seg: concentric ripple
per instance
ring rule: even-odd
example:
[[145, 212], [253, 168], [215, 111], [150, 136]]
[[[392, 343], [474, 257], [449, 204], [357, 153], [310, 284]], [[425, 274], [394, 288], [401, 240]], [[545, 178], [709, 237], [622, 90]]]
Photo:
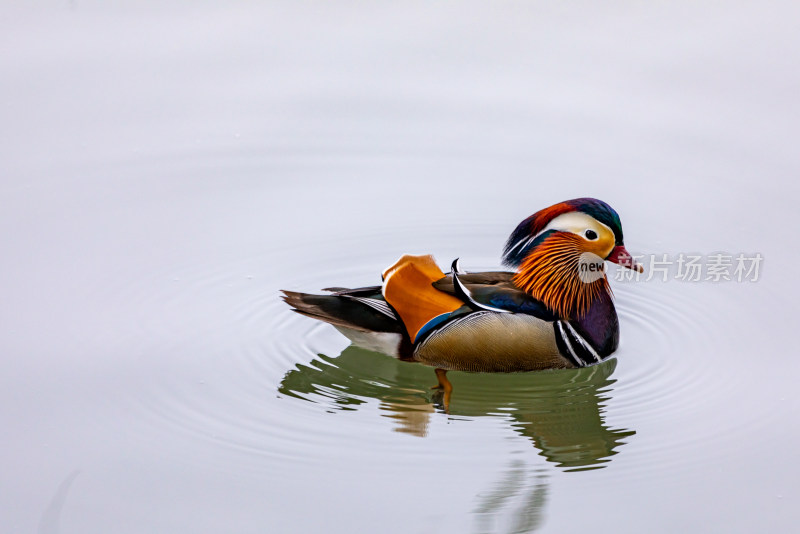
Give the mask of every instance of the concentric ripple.
[[[212, 268], [196, 264], [140, 283], [151, 287], [138, 293], [159, 302], [164, 314], [155, 321], [143, 316], [138, 332], [155, 340], [167, 338], [178, 327], [182, 337], [194, 336], [197, 347], [179, 347], [155, 343], [150, 356], [178, 367], [190, 360], [196, 376], [166, 372], [151, 381], [154, 390], [140, 397], [141, 406], [156, 420], [166, 420], [170, 427], [253, 457], [264, 455], [307, 462], [319, 457], [321, 443], [344, 443], [357, 434], [381, 444], [375, 451], [398, 450], [411, 455], [410, 442], [393, 439], [396, 433], [426, 437], [436, 425], [492, 419], [550, 463], [567, 470], [583, 470], [605, 466], [614, 456], [632, 449], [629, 465], [640, 474], [655, 448], [668, 446], [678, 450], [702, 446], [702, 442], [730, 430], [730, 421], [716, 420], [717, 424], [672, 434], [655, 444], [640, 432], [654, 423], [673, 424], [702, 405], [709, 407], [746, 382], [744, 374], [728, 373], [728, 382], [716, 383], [713, 375], [727, 360], [719, 342], [726, 333], [702, 320], [709, 306], [719, 310], [717, 325], [724, 325], [725, 313], [737, 313], [732, 303], [721, 306], [729, 294], [683, 284], [613, 283], [623, 338], [616, 358], [587, 369], [511, 374], [449, 373], [455, 389], [447, 412], [440, 396], [429, 388], [436, 382], [432, 369], [354, 347], [332, 327], [292, 312], [279, 298], [278, 288], [313, 291], [331, 285], [367, 285], [378, 282], [374, 257], [391, 258], [395, 256], [383, 235], [375, 235], [366, 247], [371, 257], [357, 261], [344, 254], [330, 256], [342, 266], [319, 273], [308, 267], [266, 275], [275, 264], [288, 265], [298, 252], [290, 248]], [[193, 325], [217, 324], [217, 329], [190, 331]], [[136, 303], [143, 310], [153, 309], [153, 301]], [[472, 262], [482, 268], [488, 259]], [[128, 288], [131, 303], [137, 292]], [[707, 300], [698, 303], [698, 292]]]

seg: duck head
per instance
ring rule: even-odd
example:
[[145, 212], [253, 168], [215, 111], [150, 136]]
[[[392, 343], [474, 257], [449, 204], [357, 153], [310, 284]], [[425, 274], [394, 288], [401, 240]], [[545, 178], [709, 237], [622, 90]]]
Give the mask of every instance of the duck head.
[[604, 270], [604, 261], [609, 261], [643, 273], [643, 267], [635, 262], [624, 246], [622, 229], [619, 216], [616, 211], [603, 201], [591, 198], [579, 198], [562, 202], [536, 212], [519, 224], [506, 243], [503, 254], [503, 263], [518, 270], [513, 280], [516, 285], [542, 302], [555, 313], [564, 318], [580, 318], [603, 293], [611, 294]]

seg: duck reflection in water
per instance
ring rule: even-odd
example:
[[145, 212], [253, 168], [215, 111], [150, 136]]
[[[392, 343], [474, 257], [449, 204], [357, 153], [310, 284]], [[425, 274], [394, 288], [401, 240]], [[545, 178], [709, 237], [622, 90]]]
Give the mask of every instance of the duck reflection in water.
[[[625, 438], [634, 434], [632, 430], [608, 428], [604, 419], [604, 405], [610, 397], [614, 381], [611, 376], [616, 366], [616, 359], [586, 368], [543, 371], [534, 373], [489, 374], [452, 372], [452, 382], [457, 393], [452, 398], [447, 413], [452, 417], [498, 417], [506, 420], [515, 432], [529, 440], [548, 461], [567, 470], [581, 470], [602, 467], [624, 442]], [[423, 437], [427, 435], [432, 416], [445, 411], [441, 392], [434, 392], [420, 386], [430, 371], [423, 366], [400, 361], [351, 345], [336, 358], [320, 355], [308, 365], [300, 365], [286, 374], [279, 387], [281, 393], [321, 404], [332, 411], [355, 410], [372, 399], [378, 400], [384, 416], [395, 420], [395, 431]]]
[[[299, 397], [313, 393], [329, 398], [342, 409], [353, 408], [364, 396], [379, 399], [401, 431], [425, 436], [437, 399], [451, 415], [480, 416], [489, 414], [506, 418], [517, 432], [531, 440], [548, 460], [565, 468], [588, 468], [613, 455], [615, 447], [631, 432], [607, 429], [602, 418], [602, 404], [610, 390], [615, 361], [609, 359], [619, 343], [619, 324], [605, 270], [605, 260], [642, 272], [625, 247], [619, 214], [605, 202], [591, 198], [577, 198], [542, 209], [519, 223], [506, 242], [501, 261], [516, 271], [463, 272], [456, 259], [446, 275], [431, 256], [404, 255], [381, 274], [382, 285], [352, 289], [333, 287], [326, 296], [284, 290], [284, 300], [299, 314], [331, 324], [364, 351], [351, 346], [335, 360], [322, 356], [310, 366], [300, 366], [285, 377], [280, 390]], [[420, 389], [427, 368], [402, 362], [418, 362], [435, 369], [439, 393], [431, 403], [430, 392]], [[369, 350], [392, 355], [395, 361], [379, 357]], [[446, 373], [456, 371], [453, 385]], [[457, 397], [452, 395], [454, 385], [460, 389]]]
[[489, 492], [478, 496], [478, 503], [474, 511], [476, 531], [480, 533], [493, 534], [504, 532], [517, 534], [534, 532], [541, 526], [544, 518], [544, 510], [549, 491], [548, 476], [544, 469], [530, 469], [522, 460], [515, 459], [505, 471], [502, 477]]

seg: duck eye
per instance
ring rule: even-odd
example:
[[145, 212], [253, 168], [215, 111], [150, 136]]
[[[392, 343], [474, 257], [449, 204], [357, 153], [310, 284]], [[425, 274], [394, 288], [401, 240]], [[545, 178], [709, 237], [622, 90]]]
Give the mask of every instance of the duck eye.
[[598, 234], [594, 231], [590, 229], [589, 229], [585, 231], [585, 237], [589, 240], [594, 240], [598, 238]]

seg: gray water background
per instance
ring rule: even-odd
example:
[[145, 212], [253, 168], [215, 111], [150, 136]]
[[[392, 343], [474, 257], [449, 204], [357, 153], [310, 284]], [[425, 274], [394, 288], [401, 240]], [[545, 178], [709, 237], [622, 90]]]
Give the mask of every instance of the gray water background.
[[[13, 533], [386, 532], [643, 532], [794, 532], [798, 523], [798, 354], [795, 342], [800, 54], [797, 2], [406, 2], [393, 4], [353, 2], [5, 2], [0, 9], [0, 422], [0, 531]], [[602, 197], [621, 213], [628, 249], [640, 253], [762, 253], [761, 279], [754, 283], [614, 282], [623, 333], [618, 358], [599, 375], [486, 377], [454, 373], [455, 394], [450, 415], [431, 396], [432, 370], [353, 350], [335, 330], [291, 313], [278, 299], [278, 290], [378, 284], [379, 272], [404, 252], [433, 253], [445, 267], [456, 256], [468, 270], [497, 268], [503, 240], [520, 220], [546, 205], [577, 196]], [[604, 453], [591, 453], [591, 470], [569, 470], [563, 455], [588, 451], [612, 433]], [[576, 405], [578, 424], [560, 423]]]

